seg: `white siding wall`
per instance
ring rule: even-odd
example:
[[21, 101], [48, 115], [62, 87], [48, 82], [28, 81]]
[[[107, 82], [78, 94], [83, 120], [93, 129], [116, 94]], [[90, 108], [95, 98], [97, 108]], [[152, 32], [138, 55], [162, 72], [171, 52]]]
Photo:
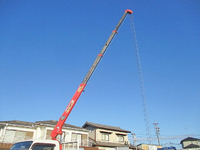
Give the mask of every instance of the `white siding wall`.
[[26, 140], [25, 136], [26, 134], [26, 132], [30, 132], [34, 133], [31, 135], [34, 137], [28, 137], [30, 140], [30, 138], [34, 138], [35, 133], [35, 129], [29, 128], [24, 128], [26, 127], [22, 128], [18, 127], [5, 126], [5, 127], [1, 129], [1, 139], [0, 139], [1, 141], [0, 142], [6, 142], [10, 143], [22, 140]]
[[[102, 133], [100, 132], [105, 132], [106, 134], [106, 131], [109, 135], [109, 141], [106, 142], [123, 143], [126, 141], [128, 142], [128, 138], [127, 133], [123, 132], [115, 131], [100, 129], [96, 129], [96, 140], [98, 141], [102, 141]], [[117, 137], [118, 134], [123, 135], [124, 141], [118, 141], [118, 135]]]

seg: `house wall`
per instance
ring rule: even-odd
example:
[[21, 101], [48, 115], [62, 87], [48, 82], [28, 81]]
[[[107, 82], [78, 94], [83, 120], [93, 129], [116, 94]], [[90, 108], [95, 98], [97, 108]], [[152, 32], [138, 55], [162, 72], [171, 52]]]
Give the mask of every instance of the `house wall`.
[[24, 128], [19, 127], [9, 126], [5, 126], [1, 128], [1, 135], [0, 142], [5, 142], [10, 143], [22, 140], [33, 139], [35, 135], [35, 130], [34, 128], [22, 127]]
[[[41, 127], [37, 127], [37, 139], [45, 139], [46, 137], [46, 127], [40, 126]], [[36, 137], [35, 138], [36, 140]]]
[[[130, 143], [128, 142], [128, 138], [127, 133], [124, 132], [114, 131], [102, 129], [96, 129], [96, 141], [102, 141], [102, 132], [109, 133], [109, 141], [106, 142], [108, 142], [119, 143], [124, 144], [124, 142]], [[119, 141], [118, 138], [117, 134], [118, 136], [118, 134], [123, 135], [124, 140], [123, 141]]]
[[89, 133], [89, 137], [93, 139], [94, 140], [96, 140], [96, 130], [91, 131]]
[[0, 129], [0, 143], [2, 141], [5, 133], [5, 130], [6, 126], [2, 126]]
[[87, 126], [87, 127], [84, 128], [88, 130], [89, 130], [89, 137], [93, 139], [94, 140], [96, 140], [96, 128], [95, 128], [91, 126]]
[[200, 147], [200, 141], [184, 141], [182, 145], [184, 146], [182, 147], [185, 147], [191, 144], [199, 145]]

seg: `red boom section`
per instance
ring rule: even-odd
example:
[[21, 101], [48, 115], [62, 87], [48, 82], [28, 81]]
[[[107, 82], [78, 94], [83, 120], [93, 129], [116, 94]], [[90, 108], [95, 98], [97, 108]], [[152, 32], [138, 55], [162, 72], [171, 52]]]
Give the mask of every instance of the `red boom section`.
[[62, 127], [64, 124], [70, 113], [77, 101], [79, 97], [83, 91], [86, 85], [85, 83], [81, 83], [78, 88], [71, 100], [66, 108], [64, 112], [60, 118], [57, 124], [54, 129], [51, 133], [51, 136], [53, 140], [56, 140], [56, 136], [59, 134], [60, 135], [62, 135]]

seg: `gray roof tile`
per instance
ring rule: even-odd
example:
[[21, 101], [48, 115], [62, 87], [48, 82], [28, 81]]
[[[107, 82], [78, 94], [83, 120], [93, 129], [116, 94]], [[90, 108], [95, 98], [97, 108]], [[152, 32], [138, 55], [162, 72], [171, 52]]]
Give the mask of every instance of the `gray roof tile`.
[[126, 130], [120, 128], [120, 127], [105, 125], [100, 124], [89, 122], [87, 122], [82, 126], [83, 128], [87, 126], [92, 126], [98, 128], [111, 130], [124, 132], [129, 133], [131, 133], [131, 131]]
[[24, 126], [30, 127], [34, 127], [34, 124], [36, 124], [32, 122], [28, 122], [16, 120], [13, 120], [9, 121], [0, 121], [0, 124], [3, 125], [10, 124], [11, 125]]
[[[28, 122], [16, 120], [13, 120], [9, 121], [0, 121], [0, 125], [2, 126], [6, 126], [7, 124], [15, 126], [23, 126], [28, 127], [35, 128], [35, 126], [41, 125], [54, 127], [57, 123], [58, 121], [53, 120], [41, 121], [36, 121], [35, 123], [33, 122]], [[74, 130], [81, 131], [89, 132], [89, 131], [81, 127], [76, 126], [68, 124], [64, 124], [63, 126], [63, 130], [65, 128], [66, 130], [66, 128], [70, 129], [70, 128]]]

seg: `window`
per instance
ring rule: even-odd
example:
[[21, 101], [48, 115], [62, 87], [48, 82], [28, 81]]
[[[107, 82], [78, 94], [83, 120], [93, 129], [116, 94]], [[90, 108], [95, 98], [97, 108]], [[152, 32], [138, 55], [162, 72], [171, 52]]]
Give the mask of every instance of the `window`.
[[3, 141], [6, 143], [13, 143], [15, 140], [15, 135], [16, 131], [12, 130], [6, 130], [5, 135]]
[[51, 132], [54, 130], [51, 130], [47, 129], [46, 134], [46, 139], [51, 139]]
[[18, 141], [26, 140], [34, 138], [33, 137], [33, 132], [27, 131], [12, 130], [6, 130], [5, 136], [3, 140], [5, 141], [3, 142], [12, 143]]
[[10, 150], [28, 150], [32, 143], [32, 141], [25, 141], [27, 142], [23, 142], [15, 143]]
[[72, 133], [72, 137], [71, 141], [74, 142], [79, 142], [79, 145], [81, 145], [81, 134], [77, 133]]
[[27, 139], [26, 138], [26, 132], [24, 131], [16, 131], [15, 136], [15, 140], [20, 141]]
[[122, 135], [117, 135], [118, 142], [124, 142], [124, 136]]
[[33, 137], [33, 132], [26, 131], [26, 141], [28, 139], [32, 139]]
[[109, 133], [105, 133], [103, 132], [101, 133], [102, 139], [102, 141], [109, 141]]
[[81, 145], [83, 146], [87, 146], [88, 145], [87, 134], [82, 134], [81, 137]]
[[37, 144], [31, 149], [34, 150], [54, 150], [54, 146], [56, 145], [53, 144]]
[[77, 141], [77, 134], [76, 133], [72, 133], [72, 137], [71, 141]]

